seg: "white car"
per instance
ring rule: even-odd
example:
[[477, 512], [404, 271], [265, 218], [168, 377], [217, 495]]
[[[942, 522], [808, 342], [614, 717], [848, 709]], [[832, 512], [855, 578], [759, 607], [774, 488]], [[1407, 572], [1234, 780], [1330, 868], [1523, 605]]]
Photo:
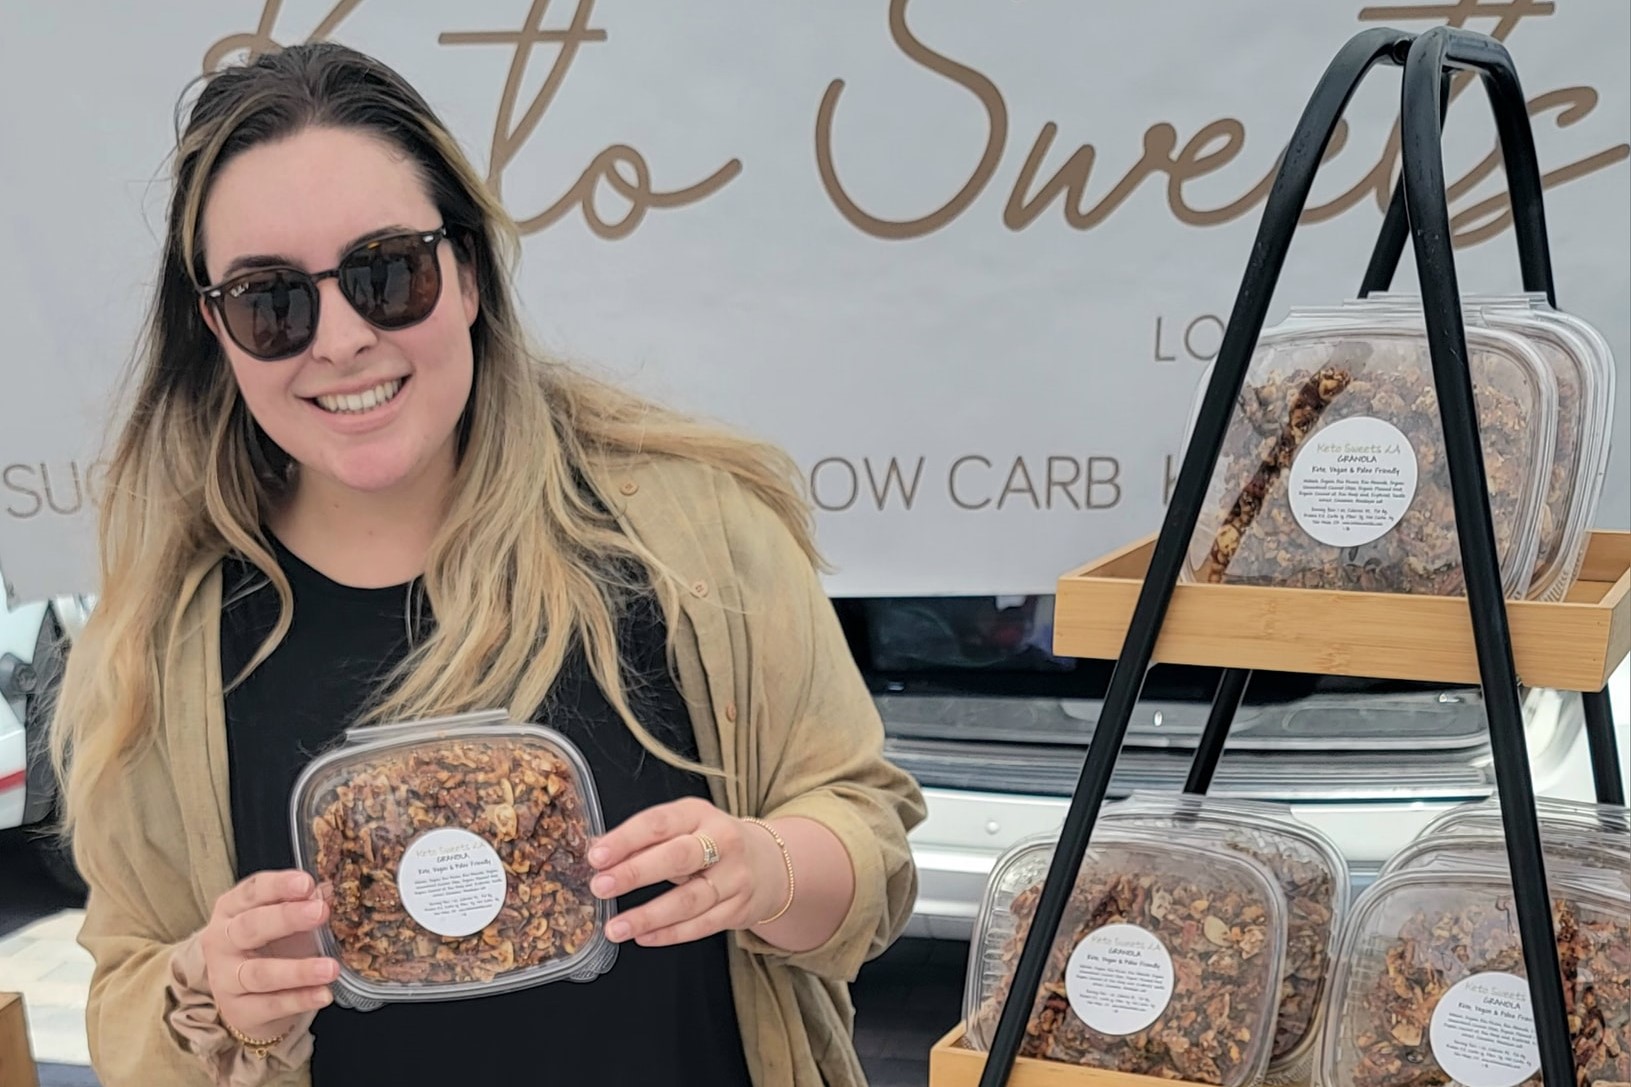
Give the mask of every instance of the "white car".
[[[837, 602], [854, 650], [884, 718], [889, 756], [924, 787], [929, 815], [910, 837], [921, 878], [910, 935], [968, 940], [992, 864], [1013, 842], [1060, 827], [1081, 768], [1113, 663], [1053, 659], [1051, 597], [880, 599]], [[1480, 689], [1259, 673], [1249, 687], [1212, 786], [1213, 794], [1281, 801], [1336, 840], [1361, 887], [1434, 816], [1456, 805], [1493, 796], [1496, 788]], [[1181, 790], [1218, 676], [1215, 670], [1157, 666], [1146, 683], [1111, 784], [1111, 799], [1137, 789]], [[1528, 689], [1524, 706], [1533, 785], [1536, 794], [1593, 801], [1594, 787], [1579, 695]], [[1631, 742], [1627, 668], [1623, 665], [1610, 685], [1622, 778]]]
[[80, 894], [84, 887], [66, 850], [52, 831], [57, 815], [57, 784], [46, 753], [46, 699], [60, 673], [63, 652], [86, 615], [86, 601], [75, 597], [7, 609], [0, 595], [0, 832], [26, 834], [34, 838], [47, 870], [66, 889]]

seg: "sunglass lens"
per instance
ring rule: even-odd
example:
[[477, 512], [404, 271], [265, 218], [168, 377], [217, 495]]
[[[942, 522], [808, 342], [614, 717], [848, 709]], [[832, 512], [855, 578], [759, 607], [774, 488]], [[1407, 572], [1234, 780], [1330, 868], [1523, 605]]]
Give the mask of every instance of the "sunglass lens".
[[277, 359], [299, 354], [310, 342], [315, 328], [317, 305], [313, 284], [309, 280], [282, 270], [269, 270], [263, 273], [252, 273], [233, 282], [220, 296], [221, 312], [229, 334], [245, 351], [262, 359]]
[[342, 290], [359, 314], [372, 323], [386, 329], [402, 328], [425, 319], [436, 306], [441, 290], [440, 267], [435, 249], [416, 237], [386, 239], [366, 248], [347, 259], [339, 270], [339, 282]]

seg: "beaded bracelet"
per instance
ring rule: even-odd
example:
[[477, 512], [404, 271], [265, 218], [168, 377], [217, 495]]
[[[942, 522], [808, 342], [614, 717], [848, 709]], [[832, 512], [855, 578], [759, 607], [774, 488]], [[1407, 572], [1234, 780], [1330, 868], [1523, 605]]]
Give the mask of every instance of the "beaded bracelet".
[[290, 1031], [286, 1031], [271, 1040], [256, 1039], [246, 1036], [222, 1018], [221, 1024], [231, 1038], [241, 1046], [251, 1055], [260, 1059], [264, 1059], [272, 1049], [289, 1037]]

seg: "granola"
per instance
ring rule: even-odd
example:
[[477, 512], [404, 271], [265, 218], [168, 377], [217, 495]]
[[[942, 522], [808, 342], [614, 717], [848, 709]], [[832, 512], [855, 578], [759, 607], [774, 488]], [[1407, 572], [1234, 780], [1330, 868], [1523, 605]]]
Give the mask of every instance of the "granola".
[[[570, 767], [552, 752], [530, 744], [498, 739], [451, 739], [432, 745], [388, 750], [349, 770], [341, 780], [318, 793], [310, 822], [316, 876], [332, 893], [331, 931], [341, 963], [367, 982], [429, 985], [483, 982], [575, 955], [593, 939], [598, 913], [587, 885], [593, 873], [586, 859], [589, 835], [581, 797]], [[490, 843], [503, 863], [506, 880], [504, 903], [496, 918], [481, 931], [464, 937], [439, 936], [418, 925], [404, 907], [396, 879], [405, 850], [425, 832], [448, 827], [470, 831]]]
[[1337, 892], [1331, 867], [1309, 856], [1310, 852], [1237, 839], [1229, 840], [1228, 846], [1261, 862], [1278, 881], [1287, 903], [1287, 946], [1281, 983], [1278, 1015], [1271, 1060], [1277, 1062], [1296, 1052], [1315, 1032], [1330, 973], [1330, 953]]
[[[1083, 867], [1052, 947], [1021, 1046], [1020, 1055], [1116, 1071], [1232, 1087], [1252, 1082], [1261, 1071], [1284, 938], [1284, 921], [1266, 883], [1250, 879], [1251, 870], [1220, 864], [1201, 872], [1190, 858], [1162, 862], [1142, 854], [1096, 846]], [[1067, 992], [1067, 967], [1075, 947], [1094, 932], [1110, 924], [1134, 924], [1159, 939], [1172, 959], [1173, 989], [1168, 1005], [1148, 1027], [1129, 1035], [1111, 1035], [1092, 1029], [1073, 1012]], [[987, 1039], [994, 1033], [1041, 891], [1040, 883], [1019, 893], [1008, 908], [1014, 929], [1000, 949], [1001, 978], [978, 1009], [979, 1028]]]
[[[1439, 1087], [1453, 1082], [1435, 1060], [1430, 1034], [1435, 1007], [1451, 987], [1474, 973], [1498, 972], [1525, 975], [1515, 909], [1509, 893], [1482, 902], [1462, 901], [1453, 909], [1428, 898], [1410, 914], [1378, 956], [1373, 975], [1347, 996], [1343, 1030], [1351, 1040], [1341, 1081], [1345, 1087]], [[1555, 899], [1552, 904], [1578, 1087], [1622, 1087], [1631, 1081], [1631, 925], [1625, 912], [1604, 910], [1584, 900]], [[1524, 1081], [1524, 1087], [1542, 1087], [1538, 1073]]]
[[[1448, 595], [1464, 593], [1453, 500], [1436, 392], [1430, 367], [1418, 363], [1427, 348], [1418, 342], [1379, 343], [1355, 338], [1287, 350], [1273, 361], [1309, 363], [1250, 376], [1228, 428], [1191, 551], [1192, 576], [1204, 582]], [[1380, 538], [1360, 546], [1340, 547], [1318, 542], [1298, 524], [1291, 507], [1287, 477], [1306, 441], [1330, 423], [1360, 415], [1384, 419], [1400, 430], [1413, 446], [1418, 475], [1414, 497], [1399, 523]], [[1497, 549], [1505, 557], [1518, 539], [1538, 497], [1533, 413], [1514, 391], [1483, 375], [1497, 368], [1478, 365], [1481, 353], [1473, 347], [1475, 393]]]

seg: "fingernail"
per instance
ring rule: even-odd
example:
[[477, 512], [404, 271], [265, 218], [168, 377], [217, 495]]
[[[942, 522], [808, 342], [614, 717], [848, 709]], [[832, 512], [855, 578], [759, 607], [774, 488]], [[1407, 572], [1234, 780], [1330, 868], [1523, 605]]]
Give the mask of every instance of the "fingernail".
[[608, 857], [608, 850], [602, 847], [595, 847], [590, 850], [588, 854], [588, 859], [591, 864], [598, 867], [604, 864]]
[[331, 960], [325, 964], [323, 973], [326, 980], [333, 981], [338, 978], [340, 970], [339, 964]]
[[613, 922], [606, 928], [608, 938], [615, 942], [620, 942], [628, 938], [629, 932], [629, 926], [622, 922]]
[[319, 1007], [323, 1007], [329, 1005], [333, 999], [332, 995], [328, 990], [323, 990], [318, 995], [317, 1002]]
[[288, 893], [290, 897], [297, 897], [309, 894], [312, 888], [310, 877], [303, 873], [290, 877], [288, 885]]
[[308, 920], [315, 922], [321, 918], [325, 904], [319, 901], [305, 904], [302, 911], [303, 916]]
[[615, 884], [611, 876], [603, 875], [593, 879], [591, 883], [591, 890], [598, 896], [604, 898], [609, 896]]

